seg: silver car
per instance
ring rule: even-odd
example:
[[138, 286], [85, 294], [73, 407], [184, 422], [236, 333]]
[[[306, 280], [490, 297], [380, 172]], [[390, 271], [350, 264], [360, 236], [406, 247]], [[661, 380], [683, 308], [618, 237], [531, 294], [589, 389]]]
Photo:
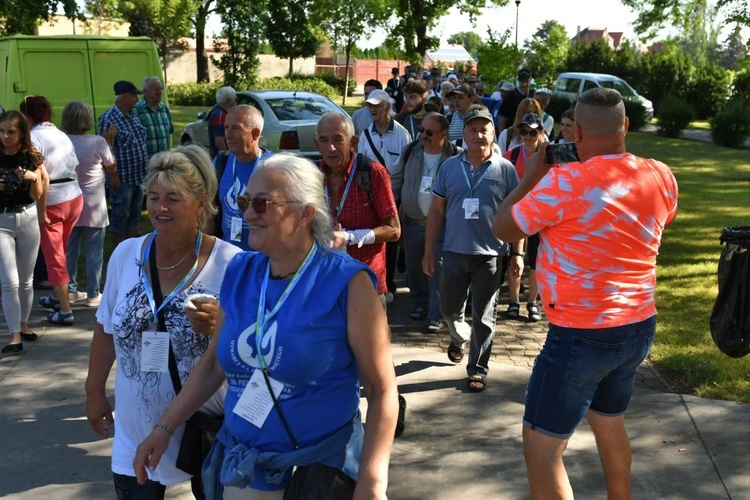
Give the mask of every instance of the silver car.
[[[314, 143], [315, 127], [320, 117], [328, 112], [348, 113], [323, 95], [311, 92], [278, 90], [265, 90], [263, 91], [245, 91], [237, 92], [237, 104], [246, 104], [257, 108], [264, 116], [264, 127], [260, 141], [260, 146], [275, 152], [293, 153], [312, 159], [320, 159], [320, 155]], [[192, 142], [199, 143], [209, 148], [207, 112], [198, 113], [199, 120], [186, 125], [181, 136], [181, 144]]]

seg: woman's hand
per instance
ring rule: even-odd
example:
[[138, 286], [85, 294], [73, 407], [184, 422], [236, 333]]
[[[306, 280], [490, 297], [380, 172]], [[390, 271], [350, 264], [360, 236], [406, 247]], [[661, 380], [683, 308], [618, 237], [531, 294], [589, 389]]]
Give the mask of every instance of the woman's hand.
[[29, 170], [23, 169], [22, 171], [22, 175], [23, 179], [32, 183], [35, 183], [39, 181], [39, 175], [34, 172]]
[[115, 190], [119, 191], [121, 188], [121, 181], [119, 177], [116, 173], [111, 173], [113, 174], [109, 174], [110, 187]]
[[198, 333], [209, 335], [213, 335], [216, 331], [216, 327], [219, 310], [219, 303], [215, 300], [207, 300], [193, 299], [191, 302], [194, 307], [185, 307], [185, 312], [193, 330]]
[[112, 412], [112, 408], [108, 400], [104, 394], [99, 395], [91, 395], [87, 396], [86, 409], [87, 418], [93, 430], [103, 438], [106, 439], [112, 437], [111, 432], [114, 428], [114, 420]]
[[111, 124], [108, 128], [108, 129], [103, 132], [103, 136], [107, 142], [107, 143], [111, 145], [115, 137], [117, 132], [117, 128], [115, 124]]
[[147, 467], [151, 472], [155, 469], [168, 446], [171, 436], [164, 430], [156, 427], [138, 447], [133, 462], [133, 467], [139, 484], [144, 484], [148, 478]]

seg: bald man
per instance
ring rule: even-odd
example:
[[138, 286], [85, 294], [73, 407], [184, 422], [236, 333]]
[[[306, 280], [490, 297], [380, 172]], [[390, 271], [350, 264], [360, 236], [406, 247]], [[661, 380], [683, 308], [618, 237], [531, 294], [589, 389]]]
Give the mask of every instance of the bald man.
[[246, 251], [250, 249], [248, 242], [249, 228], [237, 203], [237, 197], [244, 192], [251, 174], [259, 164], [273, 153], [259, 146], [259, 142], [264, 124], [263, 115], [255, 108], [248, 105], [235, 105], [228, 110], [224, 124], [224, 136], [229, 153], [221, 153], [213, 160], [219, 183], [216, 202], [220, 212], [213, 218], [209, 218], [203, 230], [208, 234], [214, 234]]
[[541, 241], [537, 264], [538, 285], [550, 324], [548, 338], [535, 364], [526, 392], [523, 437], [528, 479], [533, 498], [574, 498], [562, 458], [566, 445], [580, 421], [586, 417], [595, 435], [607, 487], [607, 499], [631, 498], [631, 449], [623, 418], [632, 394], [635, 371], [650, 351], [655, 333], [656, 311], [654, 302], [656, 257], [664, 228], [674, 219], [677, 209], [677, 183], [670, 169], [664, 164], [627, 153], [625, 143], [628, 121], [620, 94], [613, 89], [597, 88], [581, 94], [575, 109], [575, 142], [581, 162], [560, 165], [546, 164], [542, 149], [527, 159], [525, 175], [516, 190], [502, 203], [492, 228], [498, 238], [514, 240], [539, 232]]

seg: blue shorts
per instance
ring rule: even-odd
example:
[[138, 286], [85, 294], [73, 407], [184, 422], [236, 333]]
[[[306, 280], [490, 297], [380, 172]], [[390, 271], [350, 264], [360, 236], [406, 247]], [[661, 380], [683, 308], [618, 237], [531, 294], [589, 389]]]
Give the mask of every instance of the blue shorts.
[[111, 210], [109, 227], [109, 231], [118, 234], [124, 234], [126, 229], [139, 227], [143, 203], [144, 195], [143, 188], [139, 185], [122, 184], [120, 190], [109, 189], [109, 199], [111, 206]]
[[625, 412], [631, 399], [636, 370], [649, 353], [655, 337], [656, 315], [641, 322], [612, 328], [592, 329], [565, 328], [550, 324], [548, 335], [542, 351], [537, 358], [527, 387], [525, 400], [524, 425], [547, 435], [563, 439], [569, 438], [588, 410], [607, 416], [616, 416]]

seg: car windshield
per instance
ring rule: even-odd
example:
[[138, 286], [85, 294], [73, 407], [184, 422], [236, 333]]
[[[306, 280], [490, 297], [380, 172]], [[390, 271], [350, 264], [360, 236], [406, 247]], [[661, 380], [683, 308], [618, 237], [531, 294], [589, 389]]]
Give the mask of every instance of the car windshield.
[[598, 83], [600, 83], [602, 87], [615, 89], [624, 97], [636, 97], [637, 95], [635, 91], [623, 80], [602, 80]]
[[338, 108], [328, 100], [314, 97], [289, 97], [287, 98], [275, 98], [265, 99], [265, 101], [280, 121], [291, 120], [317, 120], [326, 113], [331, 111], [340, 112]]

